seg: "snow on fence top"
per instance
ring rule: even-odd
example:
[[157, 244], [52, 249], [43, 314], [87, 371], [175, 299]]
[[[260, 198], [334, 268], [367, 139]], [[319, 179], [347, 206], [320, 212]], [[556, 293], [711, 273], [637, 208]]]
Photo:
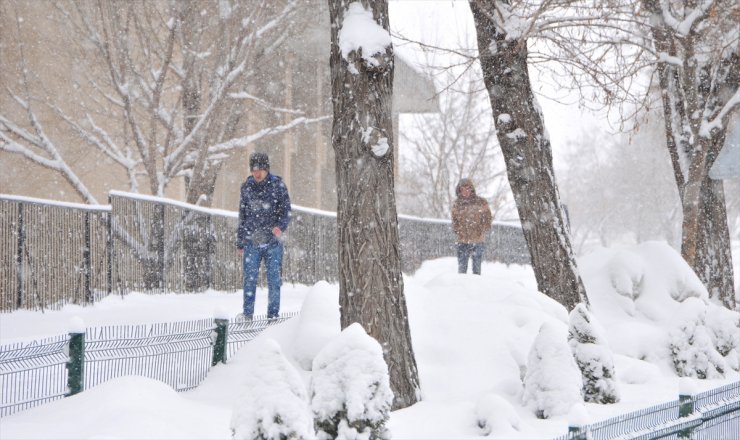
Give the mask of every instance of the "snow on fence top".
[[95, 211], [111, 211], [111, 205], [97, 205], [78, 203], [58, 201], [53, 200], [36, 198], [14, 195], [4, 194], [0, 194], [0, 200], [6, 200], [32, 204], [50, 205], [63, 208], [81, 209]]
[[149, 201], [168, 205], [175, 206], [180, 208], [202, 212], [207, 214], [224, 216], [225, 217], [238, 217], [238, 213], [235, 211], [230, 211], [212, 208], [204, 207], [168, 198], [147, 195], [120, 191], [109, 191], [110, 196], [126, 197], [125, 198], [145, 201]]
[[[147, 201], [155, 202], [215, 215], [226, 217], [238, 218], [238, 212], [213, 208], [209, 208], [191, 204], [168, 198], [114, 190], [109, 192], [109, 195]], [[111, 211], [111, 205], [92, 205], [79, 203], [67, 202], [13, 195], [4, 194], [0, 194], [0, 199], [28, 203], [50, 205], [68, 208], [84, 209], [96, 211]], [[328, 217], [337, 217], [336, 212], [323, 210], [291, 204], [292, 209], [297, 212], [323, 216]], [[440, 224], [449, 224], [452, 222], [448, 219], [420, 217], [403, 214], [399, 214], [398, 219], [429, 223]], [[515, 227], [521, 227], [517, 222], [503, 221], [494, 221], [493, 224], [497, 225]]]

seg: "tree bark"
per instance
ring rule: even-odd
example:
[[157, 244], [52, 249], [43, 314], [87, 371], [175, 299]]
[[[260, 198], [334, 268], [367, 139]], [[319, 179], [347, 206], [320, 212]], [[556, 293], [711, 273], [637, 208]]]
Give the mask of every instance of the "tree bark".
[[704, 24], [700, 32], [698, 23], [710, 17], [699, 17], [684, 36], [664, 22], [664, 5], [656, 0], [643, 0], [644, 9], [652, 16], [651, 36], [655, 51], [683, 61], [680, 66], [660, 59], [657, 66], [668, 151], [672, 162], [676, 184], [681, 198], [683, 216], [681, 250], [682, 256], [707, 288], [710, 296], [732, 310], [736, 307], [730, 238], [724, 194], [723, 183], [709, 179], [708, 173], [725, 141], [728, 117], [707, 135], [700, 132], [703, 118], [714, 117], [725, 104], [727, 91], [736, 91], [740, 85], [740, 56], [736, 50], [723, 57], [705, 58], [695, 56], [696, 51], [706, 51], [707, 29], [717, 25], [713, 23]]
[[[342, 329], [357, 321], [382, 345], [389, 370], [391, 387], [394, 393], [393, 409], [410, 406], [419, 400], [419, 382], [408, 322], [401, 269], [398, 222], [394, 194], [394, 169], [391, 104], [394, 69], [394, 54], [390, 43], [384, 53], [375, 56], [379, 65], [368, 66], [357, 49], [348, 55], [349, 61], [342, 56], [339, 45], [339, 35], [350, 0], [329, 0], [331, 23], [331, 52], [330, 63], [333, 111], [332, 144], [335, 151], [338, 201], [337, 214], [341, 321]], [[387, 1], [362, 0], [363, 6], [372, 13], [374, 20], [385, 30], [389, 29]], [[386, 137], [389, 147], [384, 155], [376, 156], [370, 148], [382, 137]]]
[[566, 224], [564, 220], [553, 170], [550, 141], [545, 132], [543, 118], [532, 89], [527, 68], [527, 40], [507, 38], [506, 32], [494, 20], [498, 13], [494, 8], [495, 0], [482, 0], [470, 2], [476, 28], [480, 60], [486, 87], [489, 93], [498, 139], [505, 159], [508, 176], [529, 250], [539, 290], [564, 305], [569, 312], [580, 302], [587, 302], [586, 292], [578, 272]]

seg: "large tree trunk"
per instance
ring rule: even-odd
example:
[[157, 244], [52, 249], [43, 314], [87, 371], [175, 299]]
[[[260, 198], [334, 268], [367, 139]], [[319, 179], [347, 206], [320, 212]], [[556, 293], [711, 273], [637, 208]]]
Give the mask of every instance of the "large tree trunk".
[[695, 52], [704, 50], [706, 36], [697, 25], [692, 26], [685, 35], [680, 35], [662, 19], [664, 5], [656, 0], [643, 0], [644, 9], [653, 16], [651, 32], [652, 41], [656, 51], [684, 61], [681, 65], [661, 59], [657, 65], [657, 70], [662, 102], [667, 146], [671, 159], [675, 178], [681, 199], [683, 216], [681, 250], [682, 256], [704, 284], [710, 295], [732, 310], [736, 307], [730, 237], [722, 182], [710, 180], [708, 174], [725, 140], [728, 116], [719, 127], [712, 129], [708, 135], [701, 130], [702, 122], [709, 115], [714, 118], [726, 102], [727, 89], [732, 94], [740, 84], [740, 57], [736, 51], [720, 59], [696, 57]]
[[553, 170], [549, 138], [545, 132], [543, 118], [531, 87], [527, 67], [527, 40], [508, 39], [504, 30], [493, 21], [498, 14], [494, 9], [494, 0], [470, 2], [476, 28], [480, 60], [486, 87], [489, 93], [498, 138], [506, 163], [508, 176], [529, 250], [539, 290], [563, 305], [570, 311], [580, 302], [587, 302], [585, 290], [577, 269], [568, 232], [563, 216]]
[[[385, 53], [377, 55], [378, 66], [369, 66], [357, 51], [350, 52], [347, 60], [343, 58], [339, 45], [339, 35], [350, 0], [329, 0], [331, 23], [331, 56], [330, 60], [333, 109], [332, 145], [335, 151], [338, 201], [337, 214], [341, 321], [342, 329], [357, 321], [382, 345], [394, 396], [393, 409], [404, 408], [417, 402], [419, 398], [418, 374], [410, 336], [401, 270], [398, 223], [394, 194], [394, 168], [391, 105], [394, 65], [392, 45], [388, 45]], [[387, 2], [363, 0], [364, 8], [371, 11], [375, 21], [387, 31], [389, 27]], [[389, 147], [386, 153], [378, 156], [370, 149], [385, 137]]]
[[724, 195], [723, 185], [721, 181], [715, 181], [706, 176], [702, 185], [701, 206], [699, 222], [703, 226], [699, 228], [694, 269], [697, 274], [709, 291], [710, 297], [719, 299], [725, 307], [734, 310], [736, 306], [733, 282], [734, 278], [732, 264], [731, 246]]

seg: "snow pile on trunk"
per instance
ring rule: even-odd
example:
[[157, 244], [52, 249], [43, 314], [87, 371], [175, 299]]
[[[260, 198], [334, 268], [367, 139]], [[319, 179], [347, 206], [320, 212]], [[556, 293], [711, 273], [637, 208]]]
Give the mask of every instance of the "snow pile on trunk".
[[569, 344], [578, 366], [581, 371], [583, 383], [583, 397], [586, 402], [606, 404], [619, 402], [619, 395], [617, 387], [613, 358], [607, 342], [600, 327], [584, 304], [580, 304], [570, 313], [570, 319], [568, 339]]
[[311, 406], [319, 439], [355, 439], [386, 438], [390, 436], [385, 426], [389, 418], [393, 395], [390, 386], [387, 366], [383, 358], [382, 348], [378, 342], [366, 334], [362, 326], [356, 323], [349, 326], [317, 355], [314, 361], [310, 387], [311, 391]]
[[376, 66], [380, 65], [379, 61], [374, 56], [385, 53], [387, 47], [391, 45], [391, 39], [389, 31], [385, 29], [376, 22], [371, 11], [364, 8], [360, 2], [352, 2], [348, 7], [344, 17], [344, 21], [338, 34], [340, 50], [343, 58], [352, 64], [349, 58], [349, 54], [354, 51], [361, 51], [362, 57], [368, 66]]
[[299, 374], [283, 355], [278, 343], [271, 339], [263, 339], [248, 345], [249, 355], [240, 396], [234, 408], [231, 422], [232, 438], [236, 440], [249, 440], [256, 439], [273, 440], [313, 438], [312, 419], [305, 386]]

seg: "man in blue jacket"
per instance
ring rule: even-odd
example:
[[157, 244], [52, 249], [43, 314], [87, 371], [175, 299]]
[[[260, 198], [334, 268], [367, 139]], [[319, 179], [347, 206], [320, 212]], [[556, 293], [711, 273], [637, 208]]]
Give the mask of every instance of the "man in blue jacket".
[[266, 153], [256, 152], [251, 155], [249, 160], [251, 175], [241, 186], [238, 229], [236, 245], [243, 257], [244, 283], [243, 315], [250, 320], [254, 312], [255, 296], [260, 264], [264, 259], [267, 274], [268, 290], [268, 318], [275, 318], [279, 315], [282, 260], [284, 248], [281, 237], [287, 228], [290, 220], [291, 206], [287, 188], [280, 177], [270, 174], [269, 158]]

